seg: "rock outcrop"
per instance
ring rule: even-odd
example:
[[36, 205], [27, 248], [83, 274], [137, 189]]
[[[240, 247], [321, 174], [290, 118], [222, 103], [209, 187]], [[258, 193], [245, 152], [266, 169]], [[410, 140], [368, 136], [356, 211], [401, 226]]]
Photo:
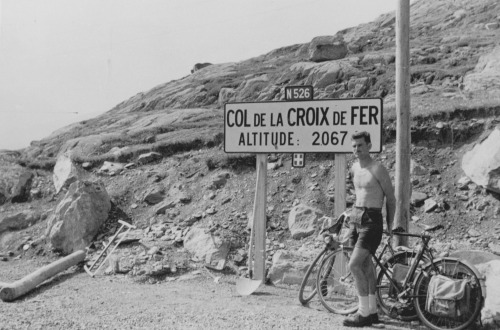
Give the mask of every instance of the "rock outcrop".
[[312, 235], [322, 224], [318, 221], [323, 217], [324, 213], [320, 210], [303, 204], [299, 204], [291, 209], [288, 219], [288, 224], [291, 235], [293, 239], [300, 239]]
[[31, 187], [34, 175], [31, 171], [25, 171], [20, 175], [16, 184], [13, 188], [11, 196], [11, 203], [20, 203], [25, 202], [29, 199]]
[[[313, 253], [309, 253], [309, 257], [302, 252], [297, 252], [282, 250], [275, 252], [273, 258], [273, 264], [269, 270], [268, 277], [273, 284], [296, 285], [300, 285], [301, 282], [309, 266], [312, 262], [315, 256]], [[316, 256], [319, 252], [317, 250]]]
[[314, 38], [310, 43], [309, 48], [309, 60], [314, 62], [318, 62], [334, 60], [342, 59], [347, 55], [348, 51], [347, 46], [343, 40], [337, 36], [322, 36]]
[[0, 214], [0, 233], [9, 230], [18, 230], [26, 228], [40, 220], [41, 216], [38, 212], [33, 211], [29, 210], [18, 212], [9, 212]]
[[201, 69], [206, 67], [212, 65], [211, 63], [197, 63], [193, 66], [193, 70], [192, 68], [191, 73], [193, 73], [197, 71], [201, 70]]
[[494, 93], [500, 94], [500, 46], [496, 46], [492, 52], [481, 56], [474, 70], [464, 77], [464, 89], [467, 91], [484, 91], [488, 90]]
[[68, 191], [51, 216], [48, 221], [47, 234], [54, 249], [62, 251], [65, 255], [88, 246], [108, 217], [111, 206], [110, 198], [103, 184], [99, 182], [79, 181], [75, 181], [69, 186]]
[[487, 292], [483, 308], [481, 312], [481, 320], [484, 325], [491, 325], [492, 329], [500, 327], [500, 285], [497, 284], [500, 283], [500, 260], [493, 260], [476, 266], [481, 274], [485, 276], [486, 280], [485, 283]]
[[229, 251], [229, 244], [221, 239], [220, 237], [215, 236], [211, 233], [205, 233], [205, 229], [194, 227], [184, 236], [184, 247], [199, 260], [204, 260], [208, 264], [217, 264], [221, 261], [225, 261]]
[[68, 153], [63, 153], [58, 156], [53, 172], [53, 180], [56, 191], [56, 194], [60, 192], [62, 188], [67, 187], [72, 183], [80, 179], [84, 179], [86, 175], [84, 170], [79, 168], [71, 159], [71, 153], [67, 152]]
[[477, 184], [495, 192], [500, 193], [500, 145], [498, 141], [500, 141], [500, 126], [497, 126], [485, 140], [478, 144], [470, 151], [463, 156], [462, 163], [462, 168], [469, 178]]

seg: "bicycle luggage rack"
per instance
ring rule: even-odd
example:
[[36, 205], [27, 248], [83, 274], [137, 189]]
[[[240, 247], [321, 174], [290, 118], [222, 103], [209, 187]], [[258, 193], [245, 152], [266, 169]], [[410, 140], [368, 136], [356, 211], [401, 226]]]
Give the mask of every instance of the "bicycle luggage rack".
[[[126, 236], [131, 229], [135, 229], [137, 227], [121, 220], [117, 221], [122, 225], [117, 231], [110, 241], [105, 247], [103, 251], [99, 254], [98, 258], [94, 261], [90, 267], [84, 266], [85, 271], [92, 277], [94, 277], [105, 262], [112, 254], [114, 251], [120, 244]], [[97, 264], [101, 258], [121, 232], [125, 227], [128, 227], [120, 239], [117, 243], [113, 248], [110, 253], [108, 253], [102, 262], [98, 266], [92, 274], [92, 270]]]

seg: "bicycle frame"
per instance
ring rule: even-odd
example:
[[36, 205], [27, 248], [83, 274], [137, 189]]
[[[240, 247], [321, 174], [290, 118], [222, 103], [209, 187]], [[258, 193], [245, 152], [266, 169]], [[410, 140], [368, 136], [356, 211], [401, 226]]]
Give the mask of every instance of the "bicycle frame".
[[[380, 260], [376, 255], [372, 255], [380, 269], [391, 283], [392, 286], [397, 290], [398, 298], [402, 298], [406, 294], [412, 289], [409, 285], [410, 282], [413, 282], [416, 271], [419, 264], [422, 259], [423, 261], [424, 252], [428, 255], [431, 265], [433, 265], [433, 261], [434, 259], [431, 251], [428, 246], [431, 237], [427, 235], [420, 235], [414, 234], [393, 232], [394, 235], [403, 236], [409, 237], [420, 238], [423, 243], [417, 251], [417, 255], [414, 257], [409, 270], [406, 275], [400, 290], [399, 286], [388, 272], [387, 268], [385, 268]], [[414, 298], [414, 296], [408, 296], [408, 298]]]

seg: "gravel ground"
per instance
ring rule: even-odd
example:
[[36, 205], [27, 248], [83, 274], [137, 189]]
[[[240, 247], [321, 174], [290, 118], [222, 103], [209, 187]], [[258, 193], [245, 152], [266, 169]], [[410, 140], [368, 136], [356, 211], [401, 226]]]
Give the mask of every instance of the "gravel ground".
[[[47, 281], [28, 294], [10, 303], [0, 301], [0, 329], [181, 329], [345, 329], [342, 325], [343, 316], [328, 313], [316, 300], [308, 307], [304, 307], [298, 302], [296, 289], [263, 285], [251, 296], [239, 296], [235, 289], [236, 276], [223, 275], [217, 284], [205, 270], [194, 276], [183, 276], [187, 279], [166, 280], [155, 284], [145, 284], [139, 283], [124, 275], [91, 277], [77, 267], [73, 267], [68, 270]], [[0, 264], [0, 282], [9, 283], [26, 275], [49, 262], [40, 260], [16, 260], [11, 262]], [[421, 327], [386, 319], [386, 329], [408, 329]]]

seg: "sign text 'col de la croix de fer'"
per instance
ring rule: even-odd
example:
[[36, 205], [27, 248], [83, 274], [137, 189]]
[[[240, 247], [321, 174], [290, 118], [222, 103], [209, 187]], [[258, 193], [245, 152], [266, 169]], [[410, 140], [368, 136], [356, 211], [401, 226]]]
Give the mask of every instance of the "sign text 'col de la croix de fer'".
[[234, 153], [248, 152], [253, 153], [323, 153], [352, 153], [351, 142], [351, 135], [358, 131], [367, 131], [371, 134], [372, 146], [371, 152], [380, 152], [382, 147], [382, 100], [378, 98], [360, 98], [358, 99], [310, 100], [304, 101], [282, 102], [226, 103], [224, 111], [225, 123], [225, 152]]

